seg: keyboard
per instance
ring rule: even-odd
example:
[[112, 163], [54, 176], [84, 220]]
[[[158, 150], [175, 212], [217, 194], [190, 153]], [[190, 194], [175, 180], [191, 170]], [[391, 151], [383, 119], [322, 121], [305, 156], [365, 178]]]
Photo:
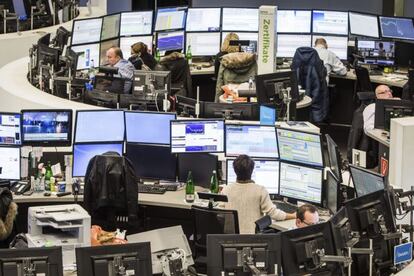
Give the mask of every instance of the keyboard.
[[293, 213], [297, 211], [297, 205], [294, 205], [286, 202], [280, 201], [273, 201], [277, 208], [287, 213]]
[[176, 184], [161, 184], [160, 186], [161, 188], [165, 188], [166, 191], [177, 191], [177, 190], [179, 186]]
[[166, 188], [158, 186], [152, 185], [144, 185], [140, 184], [142, 185], [138, 185], [138, 193], [158, 194], [163, 194], [167, 191]]

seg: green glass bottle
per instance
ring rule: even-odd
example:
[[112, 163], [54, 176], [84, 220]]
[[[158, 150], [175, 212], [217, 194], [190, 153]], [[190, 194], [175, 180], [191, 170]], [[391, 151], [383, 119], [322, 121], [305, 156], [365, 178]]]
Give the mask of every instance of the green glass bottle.
[[189, 65], [193, 64], [192, 63], [192, 58], [191, 45], [188, 45], [188, 47], [186, 53], [186, 58]]
[[46, 167], [45, 176], [45, 189], [46, 191], [50, 191], [51, 190], [50, 185], [50, 180], [53, 175], [51, 167], [51, 164], [49, 160]]
[[217, 193], [219, 192], [219, 188], [217, 174], [216, 170], [213, 170], [212, 177], [211, 175], [210, 188], [210, 192], [213, 193]]
[[158, 48], [157, 48], [155, 53], [155, 57], [154, 57], [157, 63], [161, 62], [160, 61], [160, 57], [161, 59], [160, 54], [160, 52]]
[[193, 180], [192, 173], [193, 172], [189, 171], [186, 184], [185, 193], [185, 199], [187, 203], [191, 203], [194, 202], [195, 196], [195, 188]]

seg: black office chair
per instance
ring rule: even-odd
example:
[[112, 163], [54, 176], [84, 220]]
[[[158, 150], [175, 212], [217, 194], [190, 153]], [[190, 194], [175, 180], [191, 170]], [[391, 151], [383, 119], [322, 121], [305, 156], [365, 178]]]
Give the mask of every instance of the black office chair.
[[239, 224], [237, 210], [214, 209], [210, 209], [206, 207], [201, 207], [192, 205], [192, 210], [194, 226], [195, 261], [198, 273], [206, 273], [207, 255], [207, 248], [206, 243], [208, 234], [239, 234]]
[[371, 84], [369, 73], [367, 68], [360, 66], [356, 66], [355, 68], [355, 72], [357, 80], [356, 79], [354, 91], [355, 89], [355, 94], [358, 92], [374, 92], [374, 90]]
[[272, 220], [270, 216], [268, 215], [266, 215], [255, 221], [255, 233], [258, 234], [263, 234], [276, 233], [277, 231], [277, 230], [270, 227], [271, 223], [272, 225]]
[[402, 99], [405, 100], [410, 100], [414, 102], [414, 69], [409, 69], [408, 74], [408, 82], [404, 85], [402, 95]]

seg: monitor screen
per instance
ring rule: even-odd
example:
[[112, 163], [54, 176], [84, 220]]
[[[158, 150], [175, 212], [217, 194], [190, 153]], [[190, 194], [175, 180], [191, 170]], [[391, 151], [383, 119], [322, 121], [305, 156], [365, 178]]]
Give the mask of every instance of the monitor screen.
[[119, 36], [120, 20], [120, 14], [114, 14], [112, 15], [108, 15], [103, 17], [103, 21], [101, 33], [101, 40], [104, 40], [114, 38]]
[[[396, 41], [395, 44], [395, 49], [396, 47], [395, 54], [395, 63], [397, 66], [406, 67], [412, 67], [414, 64], [414, 43], [405, 41]], [[413, 89], [414, 89], [410, 84], [409, 86]]]
[[334, 141], [329, 134], [326, 134], [326, 138], [327, 148], [328, 155], [330, 168], [333, 173], [337, 179], [341, 182], [342, 182], [342, 161], [339, 149], [337, 145]]
[[302, 163], [308, 165], [318, 166], [322, 167], [323, 165], [322, 151], [321, 138], [319, 134], [310, 133], [287, 129], [278, 128], [276, 130], [279, 148], [280, 159], [282, 160], [295, 162]]
[[75, 143], [92, 142], [110, 142], [123, 141], [124, 139], [125, 128], [124, 117], [123, 111], [119, 110], [98, 110], [94, 111], [90, 110], [88, 111], [78, 110], [77, 112], [75, 132]]
[[357, 197], [363, 196], [377, 191], [386, 189], [384, 176], [381, 175], [354, 165], [349, 165], [349, 168], [353, 183], [356, 193]]
[[277, 33], [311, 33], [311, 10], [277, 10]]
[[21, 115], [18, 113], [0, 113], [0, 144], [3, 145], [21, 145], [22, 141], [21, 140], [21, 128], [20, 121]]
[[13, 1], [14, 14], [15, 12], [17, 16], [22, 18], [27, 17], [27, 15], [24, 2], [23, 0], [13, 0], [12, 3]]
[[276, 104], [282, 107], [277, 110], [278, 114], [282, 116], [286, 113], [280, 103], [287, 93], [287, 91], [290, 87], [290, 96], [292, 101], [291, 103], [289, 116], [291, 117], [296, 111], [296, 104], [299, 100], [299, 91], [298, 84], [297, 75], [296, 71], [283, 70], [273, 73], [256, 75], [255, 78], [257, 99], [258, 103], [263, 104]]
[[279, 158], [278, 147], [276, 137], [276, 130], [274, 126], [246, 125], [226, 124], [225, 128], [226, 144], [226, 156], [237, 156], [243, 154], [249, 155], [250, 157], [265, 158]]
[[370, 64], [387, 65], [394, 65], [395, 46], [394, 42], [389, 41], [371, 40], [357, 40], [358, 54], [364, 58], [364, 63]]
[[286, 197], [296, 199], [302, 201], [313, 202], [311, 203], [321, 204], [322, 200], [322, 191], [323, 169], [319, 168], [313, 168], [281, 162], [280, 165], [280, 195]]
[[257, 32], [258, 30], [259, 17], [258, 14], [258, 9], [252, 8], [223, 8], [222, 23], [222, 31], [246, 31]]
[[18, 147], [0, 147], [0, 179], [11, 180], [20, 180], [20, 148]]
[[172, 153], [214, 152], [224, 152], [224, 120], [178, 120], [176, 121], [171, 121], [171, 149]]
[[157, 33], [157, 48], [161, 51], [177, 50], [185, 48], [184, 47], [184, 31], [176, 31], [174, 32], [169, 32]]
[[176, 119], [176, 113], [165, 113], [161, 112], [157, 113], [153, 112], [125, 112], [126, 138], [127, 143], [128, 142], [150, 144], [170, 144], [170, 121]]
[[72, 45], [89, 43], [101, 41], [100, 40], [102, 24], [102, 18], [92, 18], [90, 19], [76, 20], [73, 22], [72, 37], [71, 43]]
[[86, 173], [87, 167], [90, 161], [94, 156], [103, 154], [104, 153], [110, 151], [119, 153], [122, 157], [123, 151], [123, 143], [115, 143], [113, 144], [74, 144], [73, 147], [73, 174], [72, 172], [73, 177], [84, 177]]
[[348, 35], [348, 12], [330, 11], [317, 10], [313, 10], [313, 14], [312, 23], [313, 33], [335, 34], [336, 35]]
[[340, 196], [340, 186], [339, 182], [335, 176], [332, 172], [333, 171], [327, 171], [326, 190], [326, 203], [325, 207], [326, 207], [330, 210], [333, 215], [337, 212], [339, 204], [338, 200]]
[[351, 34], [356, 35], [370, 37], [379, 38], [379, 34], [378, 17], [375, 15], [364, 14], [352, 12], [349, 12], [349, 16], [350, 32]]
[[[269, 194], [279, 194], [279, 161], [273, 160], [254, 160], [255, 164], [251, 179], [257, 184], [265, 187]], [[234, 170], [233, 165], [233, 160], [228, 159], [227, 162], [227, 177], [226, 175], [227, 184], [235, 183], [237, 180], [237, 176]]]
[[277, 55], [278, 57], [282, 57], [293, 58], [297, 48], [302, 47], [311, 47], [312, 45], [312, 39], [311, 35], [286, 34], [278, 34], [277, 45]]
[[149, 54], [152, 54], [152, 50], [153, 38], [152, 36], [138, 36], [136, 37], [121, 37], [120, 40], [120, 49], [122, 50], [124, 59], [129, 59], [131, 55], [131, 46], [137, 42], [141, 42], [147, 45]]
[[120, 36], [142, 35], [150, 35], [152, 32], [152, 21], [153, 11], [141, 11], [139, 12], [125, 12], [121, 13]]
[[94, 67], [98, 67], [100, 59], [100, 46], [99, 42], [94, 44], [89, 44], [85, 45], [73, 46], [71, 48], [74, 52], [79, 53], [78, 57], [77, 70], [90, 69], [88, 68]]
[[191, 52], [193, 56], [213, 56], [217, 54], [220, 50], [220, 33], [219, 32], [215, 33], [186, 33], [186, 45], [185, 49], [188, 49], [188, 46], [191, 46]]
[[342, 60], [347, 60], [348, 56], [348, 37], [346, 36], [315, 36], [315, 34], [312, 38], [313, 45], [315, 43], [316, 39], [320, 38], [324, 38], [327, 41], [328, 49], [338, 56], [338, 58]]
[[167, 180], [176, 181], [177, 159], [176, 155], [171, 153], [171, 150], [169, 146], [151, 145], [146, 145], [126, 143], [126, 157], [131, 161], [135, 171], [135, 175], [140, 178], [145, 179], [154, 179]]
[[155, 26], [155, 31], [171, 30], [178, 29], [184, 29], [186, 17], [186, 13], [187, 9], [186, 7], [175, 7], [173, 8], [161, 8], [157, 10], [157, 14]]
[[414, 30], [413, 19], [409, 18], [387, 17], [379, 16], [380, 20], [381, 32], [382, 37], [402, 39], [414, 40]]
[[220, 31], [221, 8], [189, 8], [188, 11], [186, 23], [186, 32], [199, 31]]
[[100, 66], [102, 66], [108, 64], [108, 61], [106, 55], [107, 50], [108, 50], [112, 47], [118, 47], [119, 45], [119, 39], [114, 39], [110, 40], [104, 41], [100, 43]]
[[195, 185], [205, 188], [210, 188], [210, 183], [213, 170], [218, 170], [218, 156], [213, 154], [197, 153], [191, 154], [178, 154], [178, 180], [182, 182], [186, 182], [188, 175], [189, 171], [193, 172], [192, 173], [193, 179]]
[[22, 110], [22, 139], [24, 144], [32, 145], [53, 146], [67, 146], [71, 145], [72, 135], [72, 110]]

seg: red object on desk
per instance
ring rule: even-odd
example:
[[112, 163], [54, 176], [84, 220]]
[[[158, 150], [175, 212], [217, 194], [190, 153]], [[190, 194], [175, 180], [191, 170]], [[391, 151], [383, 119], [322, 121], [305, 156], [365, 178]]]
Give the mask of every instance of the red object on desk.
[[384, 177], [385, 176], [388, 174], [388, 160], [386, 158], [382, 157], [381, 158], [380, 163], [381, 169], [381, 173]]

